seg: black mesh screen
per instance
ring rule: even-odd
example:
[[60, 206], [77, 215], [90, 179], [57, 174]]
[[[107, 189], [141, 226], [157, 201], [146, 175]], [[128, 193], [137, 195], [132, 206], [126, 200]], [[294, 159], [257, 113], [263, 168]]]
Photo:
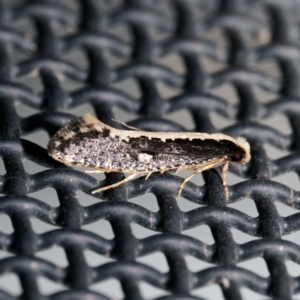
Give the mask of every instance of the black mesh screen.
[[[300, 230], [298, 179], [295, 188], [284, 174], [300, 173], [300, 98], [299, 1], [293, 0], [197, 0], [52, 1], [29, 0], [25, 1], [0, 1], [0, 152], [3, 162], [0, 178], [0, 214], [11, 221], [12, 232], [0, 231], [0, 248], [5, 255], [0, 261], [0, 280], [9, 274], [15, 275], [21, 287], [20, 294], [14, 294], [14, 287], [1, 285], [0, 300], [77, 299], [113, 299], [112, 290], [96, 291], [93, 286], [111, 279], [119, 281], [121, 298], [127, 300], [154, 299], [167, 300], [218, 299], [202, 291], [213, 285], [219, 287], [221, 298], [229, 300], [252, 299], [293, 299], [300, 290], [300, 277], [289, 272], [288, 266], [292, 261], [297, 268], [300, 261], [300, 244], [286, 237]], [[149, 179], [139, 178], [116, 188], [96, 195], [92, 205], [79, 199], [100, 185], [99, 177], [86, 174], [81, 170], [64, 166], [49, 157], [46, 148], [47, 139], [40, 134], [46, 132], [49, 137], [70, 120], [87, 111], [93, 112], [103, 122], [118, 128], [123, 127], [111, 119], [126, 116], [129, 125], [152, 131], [187, 131], [186, 121], [193, 127], [190, 131], [217, 132], [246, 137], [251, 144], [252, 160], [247, 166], [230, 168], [229, 172], [236, 175], [229, 185], [229, 200], [225, 196], [218, 170], [203, 172], [204, 184], [199, 184], [201, 176], [186, 185], [182, 195], [186, 202], [195, 205], [193, 209], [182, 210], [175, 195], [183, 178], [172, 172], [151, 175]], [[109, 221], [113, 234], [112, 240], [85, 228], [96, 221], [101, 232], [101, 220]], [[163, 271], [140, 259], [156, 252], [162, 255], [169, 270]], [[186, 232], [204, 225], [209, 227], [214, 243], [204, 242], [201, 236], [189, 236]], [[52, 262], [51, 255], [39, 256], [56, 247], [62, 249], [67, 261], [65, 267]], [[85, 254], [86, 250], [111, 260], [95, 265], [88, 264]], [[59, 204], [55, 207], [33, 195], [47, 189]], [[242, 264], [258, 258], [264, 261], [265, 271], [248, 269]], [[137, 237], [132, 229], [134, 223], [154, 233], [144, 238]], [[40, 277], [61, 288], [49, 294], [41, 288]], [[257, 215], [253, 216], [237, 207], [243, 200], [253, 204]], [[187, 257], [206, 263], [205, 267], [195, 271], [188, 266]], [[143, 283], [162, 292], [153, 298], [141, 291]], [[41, 233], [31, 224], [33, 219], [54, 228]], [[123, 174], [106, 174], [105, 185], [123, 179]], [[234, 230], [254, 238], [240, 243], [235, 240]], [[157, 211], [148, 209], [144, 201], [154, 194]], [[29, 173], [26, 167], [27, 162], [34, 163], [36, 171]], [[284, 154], [270, 157], [268, 148]], [[286, 214], [280, 209], [290, 208]]]

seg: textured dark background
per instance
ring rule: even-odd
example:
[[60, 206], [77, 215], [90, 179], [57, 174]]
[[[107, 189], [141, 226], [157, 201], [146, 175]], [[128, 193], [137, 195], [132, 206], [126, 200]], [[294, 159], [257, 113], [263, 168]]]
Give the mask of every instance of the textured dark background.
[[[0, 6], [0, 157], [0, 300], [81, 299], [91, 300], [116, 299], [136, 300], [145, 299], [175, 300], [216, 299], [238, 300], [243, 299], [300, 299], [300, 214], [299, 174], [300, 168], [300, 94], [299, 1], [295, 0], [155, 0], [1, 1]], [[63, 166], [49, 158], [46, 148], [48, 139], [64, 124], [85, 112], [91, 112], [108, 124], [121, 128], [112, 118], [118, 119], [145, 130], [160, 131], [179, 131], [222, 132], [234, 136], [243, 135], [251, 142], [252, 160], [247, 166], [230, 168], [228, 181], [230, 198], [226, 201], [218, 171], [212, 170], [198, 176], [186, 185], [180, 200], [175, 199], [183, 174], [151, 175], [147, 181], [141, 178], [93, 197], [90, 191], [102, 184], [108, 184], [123, 178], [123, 174], [110, 174], [106, 177], [86, 175], [83, 171]]]

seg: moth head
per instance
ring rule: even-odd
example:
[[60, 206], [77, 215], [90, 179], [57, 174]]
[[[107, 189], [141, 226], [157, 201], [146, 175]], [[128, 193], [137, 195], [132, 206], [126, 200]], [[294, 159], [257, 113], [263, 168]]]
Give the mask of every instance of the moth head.
[[229, 157], [229, 161], [232, 163], [240, 164], [244, 164], [248, 162], [251, 158], [250, 150], [250, 146], [246, 139], [242, 137], [239, 137], [235, 139], [235, 141], [239, 151], [236, 153], [230, 156]]

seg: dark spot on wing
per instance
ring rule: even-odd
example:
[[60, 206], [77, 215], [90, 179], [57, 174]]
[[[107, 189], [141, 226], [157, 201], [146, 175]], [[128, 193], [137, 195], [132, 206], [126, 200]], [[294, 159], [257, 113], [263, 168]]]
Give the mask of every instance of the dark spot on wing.
[[106, 128], [103, 128], [102, 133], [102, 135], [101, 136], [105, 138], [105, 137], [109, 137], [110, 135], [110, 130]]

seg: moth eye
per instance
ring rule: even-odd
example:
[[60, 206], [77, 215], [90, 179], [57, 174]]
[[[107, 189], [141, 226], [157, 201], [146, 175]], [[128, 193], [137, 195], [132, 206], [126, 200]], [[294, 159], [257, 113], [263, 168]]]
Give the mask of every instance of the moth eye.
[[231, 161], [236, 162], [240, 162], [243, 158], [244, 157], [240, 154], [236, 154], [232, 156], [231, 157]]

